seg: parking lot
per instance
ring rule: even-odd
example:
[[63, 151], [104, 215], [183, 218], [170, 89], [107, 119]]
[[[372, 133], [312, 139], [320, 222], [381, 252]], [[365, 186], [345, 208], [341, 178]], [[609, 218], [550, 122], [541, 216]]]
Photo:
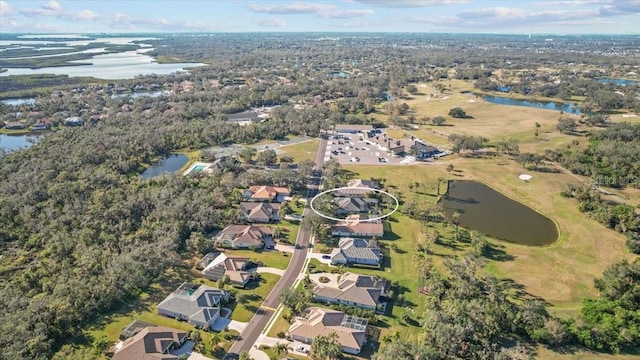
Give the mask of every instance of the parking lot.
[[348, 134], [337, 134], [333, 136], [328, 140], [325, 155], [325, 161], [331, 159], [336, 159], [340, 164], [387, 165], [398, 165], [411, 163], [415, 162], [415, 158], [410, 156], [402, 157], [390, 154], [373, 143], [363, 140], [363, 135], [358, 133], [354, 134]]

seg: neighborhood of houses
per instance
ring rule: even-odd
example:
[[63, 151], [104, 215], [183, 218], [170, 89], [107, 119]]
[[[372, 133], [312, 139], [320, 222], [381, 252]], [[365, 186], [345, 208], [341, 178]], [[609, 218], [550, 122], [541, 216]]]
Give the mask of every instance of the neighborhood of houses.
[[[313, 290], [314, 305], [306, 309], [304, 314], [293, 319], [286, 335], [287, 339], [277, 339], [286, 342], [300, 355], [307, 354], [314, 337], [335, 332], [343, 351], [349, 354], [359, 354], [366, 342], [368, 320], [324, 306], [335, 304], [380, 312], [384, 312], [390, 285], [388, 281], [378, 277], [347, 272], [340, 274], [320, 272], [308, 275], [309, 285]], [[292, 200], [290, 190], [284, 187], [264, 185], [251, 186], [242, 192], [238, 223], [228, 225], [211, 237], [219, 251], [209, 252], [196, 264], [202, 277], [219, 283], [222, 279], [229, 285], [244, 288], [254, 279], [259, 279], [257, 270], [258, 266], [247, 257], [233, 255], [234, 249], [262, 249], [266, 251], [277, 251], [273, 225], [280, 221], [280, 210], [284, 202]], [[332, 226], [331, 234], [338, 239], [330, 254], [322, 254], [317, 258], [329, 266], [380, 266], [383, 255], [376, 238], [384, 235], [383, 224], [379, 221], [369, 222], [365, 213], [377, 205], [377, 199], [366, 197], [372, 190], [380, 186], [371, 180], [355, 179], [334, 199], [340, 213], [346, 215], [345, 219]], [[185, 282], [157, 304], [157, 314], [188, 323], [199, 329], [218, 332], [228, 326], [231, 309], [224, 306], [234, 300], [230, 291], [201, 284]], [[114, 360], [153, 359], [177, 359], [189, 342], [187, 332], [136, 320], [121, 333], [120, 341], [112, 349]]]

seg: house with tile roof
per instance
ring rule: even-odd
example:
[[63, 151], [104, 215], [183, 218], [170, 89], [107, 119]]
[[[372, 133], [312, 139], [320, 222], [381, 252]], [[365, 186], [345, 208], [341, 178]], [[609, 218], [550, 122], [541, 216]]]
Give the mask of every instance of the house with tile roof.
[[[375, 310], [381, 299], [385, 298], [390, 287], [390, 283], [386, 280], [374, 276], [349, 273], [342, 274], [318, 273], [310, 275], [310, 279], [316, 284], [313, 291], [314, 300], [318, 301], [359, 307], [366, 309]], [[319, 278], [329, 279], [329, 282], [321, 282]]]
[[351, 214], [364, 213], [368, 213], [378, 204], [379, 200], [376, 198], [372, 198], [356, 196], [351, 197], [336, 197], [332, 200], [338, 205], [336, 210], [339, 215]]
[[332, 226], [331, 230], [332, 236], [351, 237], [382, 237], [384, 234], [384, 228], [382, 222], [379, 220], [370, 220], [366, 215], [358, 214], [353, 214], [346, 217], [346, 219], [338, 222]]
[[158, 314], [164, 315], [173, 318], [186, 321], [195, 326], [201, 328], [210, 328], [211, 326], [220, 315], [220, 309], [222, 305], [229, 300], [229, 294], [227, 291], [202, 285], [198, 285], [190, 283], [183, 283], [173, 292], [166, 297], [163, 301], [158, 304]]
[[252, 202], [241, 202], [239, 206], [240, 207], [241, 217], [245, 221], [253, 223], [266, 223], [278, 221], [280, 220], [279, 213], [280, 207], [280, 203]]
[[338, 247], [333, 249], [332, 253], [330, 254], [331, 264], [336, 265], [340, 264], [345, 265], [352, 264], [379, 265], [383, 257], [377, 240], [373, 239], [351, 238], [341, 238], [338, 243]]
[[187, 332], [182, 331], [167, 327], [150, 326], [143, 329], [132, 337], [125, 340], [119, 348], [115, 352], [112, 357], [113, 360], [149, 360], [172, 359], [177, 359], [179, 356], [171, 354], [171, 350], [179, 348], [187, 341]]
[[219, 246], [229, 248], [260, 248], [266, 245], [267, 248], [273, 248], [273, 231], [271, 228], [263, 226], [243, 225], [229, 225], [219, 232], [214, 238], [216, 245]]
[[372, 189], [375, 190], [380, 189], [380, 185], [376, 182], [371, 180], [357, 179], [353, 179], [348, 181], [346, 187], [342, 188], [335, 192], [335, 196], [340, 197], [364, 197], [368, 194], [373, 193]]
[[363, 318], [348, 315], [339, 311], [316, 307], [312, 307], [307, 309], [305, 316], [296, 318], [295, 322], [290, 327], [288, 333], [292, 340], [301, 342], [310, 345], [316, 336], [325, 336], [335, 332], [337, 336], [337, 341], [341, 345], [343, 352], [356, 355], [360, 352], [365, 341], [366, 337], [366, 329], [368, 321]]
[[247, 269], [251, 263], [249, 258], [241, 257], [232, 257], [228, 256], [224, 253], [221, 253], [201, 271], [203, 277], [215, 281], [222, 279], [225, 275], [229, 277], [229, 283], [244, 286], [253, 278], [253, 272], [247, 271]]
[[285, 187], [274, 186], [264, 185], [257, 185], [249, 187], [243, 194], [243, 198], [247, 201], [266, 202], [280, 202], [284, 201], [284, 198], [290, 196], [291, 193], [289, 189]]

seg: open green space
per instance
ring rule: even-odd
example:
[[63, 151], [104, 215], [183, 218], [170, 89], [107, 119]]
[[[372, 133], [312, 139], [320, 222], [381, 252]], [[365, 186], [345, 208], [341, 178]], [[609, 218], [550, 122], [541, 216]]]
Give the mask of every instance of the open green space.
[[[523, 285], [530, 294], [541, 297], [556, 307], [578, 309], [585, 295], [596, 295], [592, 282], [608, 265], [632, 256], [624, 248], [624, 237], [614, 231], [606, 229], [595, 221], [586, 217], [579, 211], [575, 202], [560, 195], [566, 183], [575, 181], [573, 175], [565, 173], [543, 173], [535, 172], [532, 181], [525, 183], [517, 178], [522, 172], [522, 167], [511, 160], [503, 158], [469, 159], [454, 156], [435, 165], [419, 165], [399, 167], [361, 166], [346, 167], [363, 178], [382, 177], [388, 179], [385, 185], [400, 192], [405, 199], [411, 195], [407, 184], [416, 180], [422, 184], [412, 191], [420, 193], [424, 188], [429, 198], [434, 198], [434, 190], [439, 177], [451, 179], [471, 179], [483, 182], [513, 199], [533, 208], [556, 222], [560, 229], [560, 240], [546, 247], [530, 247], [494, 240], [490, 241], [502, 248], [510, 260], [490, 262], [489, 269], [500, 277], [510, 278]], [[406, 231], [412, 221], [407, 219], [395, 228], [392, 217], [391, 227]], [[449, 173], [445, 170], [445, 163], [455, 164], [455, 172]], [[606, 244], [608, 251], [600, 251], [602, 244]], [[440, 253], [436, 246], [435, 252]]]
[[233, 288], [236, 292], [236, 298], [240, 297], [244, 299], [233, 304], [233, 310], [231, 315], [231, 319], [241, 322], [249, 322], [266, 297], [271, 291], [280, 278], [280, 276], [278, 275], [267, 273], [261, 273], [260, 276], [259, 284], [249, 285], [246, 289], [238, 288]]
[[266, 336], [272, 337], [276, 337], [280, 333], [287, 333], [290, 326], [290, 323], [285, 320], [285, 318], [291, 312], [285, 307], [281, 313], [276, 319]]
[[290, 255], [284, 256], [280, 251], [274, 250], [265, 250], [261, 249], [255, 250], [242, 250], [239, 249], [235, 250], [226, 250], [226, 254], [229, 256], [240, 257], [245, 257], [249, 258], [252, 262], [261, 262], [266, 267], [271, 267], [284, 270], [288, 266], [290, 259]]
[[296, 144], [283, 146], [278, 148], [279, 158], [283, 156], [288, 156], [293, 158], [294, 163], [298, 163], [304, 160], [315, 160], [320, 142], [318, 138]]

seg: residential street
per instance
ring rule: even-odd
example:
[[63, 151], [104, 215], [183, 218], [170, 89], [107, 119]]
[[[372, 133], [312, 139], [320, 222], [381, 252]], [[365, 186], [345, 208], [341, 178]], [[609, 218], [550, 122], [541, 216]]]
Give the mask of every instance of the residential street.
[[[280, 303], [279, 296], [284, 289], [291, 287], [302, 270], [309, 250], [308, 247], [310, 240], [311, 232], [301, 228], [298, 233], [296, 241], [298, 248], [294, 250], [291, 260], [284, 274], [266, 298], [261, 306], [252, 318], [224, 358], [226, 360], [235, 359], [239, 359], [239, 354], [245, 351], [249, 351], [271, 319]], [[309, 200], [318, 193], [318, 189], [321, 177], [321, 173], [316, 177], [309, 178], [307, 198]], [[324, 160], [324, 156], [327, 144], [326, 140], [322, 138], [316, 157], [316, 162], [315, 169], [321, 171]], [[303, 214], [307, 215], [312, 211], [306, 207]]]

